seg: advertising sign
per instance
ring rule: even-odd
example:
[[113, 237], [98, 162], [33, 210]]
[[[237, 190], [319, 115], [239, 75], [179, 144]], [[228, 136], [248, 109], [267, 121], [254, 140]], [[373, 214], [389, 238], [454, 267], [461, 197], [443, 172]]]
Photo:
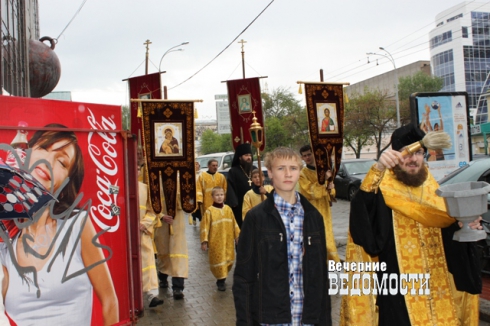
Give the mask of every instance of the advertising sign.
[[[127, 209], [125, 183], [126, 179], [124, 138], [121, 132], [121, 107], [51, 100], [0, 96], [0, 160], [0, 216], [3, 226], [0, 230], [0, 259], [6, 273], [7, 288], [3, 287], [5, 310], [13, 325], [80, 325], [129, 324], [131, 307], [129, 258], [128, 251]], [[52, 198], [43, 206], [34, 208], [42, 193], [47, 193]], [[15, 211], [25, 217], [6, 220]]]
[[230, 114], [229, 111], [228, 101], [217, 101], [216, 104], [217, 128], [217, 132], [220, 134], [231, 134]]
[[472, 155], [471, 150], [470, 128], [469, 121], [469, 111], [467, 107], [467, 92], [441, 92], [439, 93], [413, 93], [410, 98], [412, 121], [416, 121], [417, 125], [425, 132], [436, 131], [443, 131], [449, 134], [452, 144], [451, 148], [442, 150], [428, 150], [426, 160], [432, 173], [437, 181], [452, 171], [468, 163]]

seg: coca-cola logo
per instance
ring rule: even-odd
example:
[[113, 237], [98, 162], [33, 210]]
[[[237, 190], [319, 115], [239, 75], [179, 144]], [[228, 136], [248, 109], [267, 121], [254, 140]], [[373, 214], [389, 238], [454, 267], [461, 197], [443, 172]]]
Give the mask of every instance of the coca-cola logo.
[[[87, 147], [90, 158], [95, 165], [96, 181], [96, 198], [93, 198], [93, 204], [90, 210], [90, 214], [92, 221], [102, 229], [108, 229], [108, 232], [116, 232], [120, 225], [120, 216], [111, 214], [113, 206], [117, 206], [117, 193], [111, 193], [110, 188], [112, 185], [119, 186], [118, 171], [118, 166], [116, 162], [118, 154], [116, 150], [117, 140], [117, 133], [96, 131], [98, 132], [90, 132], [87, 139], [88, 143]], [[116, 130], [116, 123], [110, 118], [103, 116], [99, 117], [100, 121], [96, 118], [91, 110], [87, 108], [90, 115], [86, 117], [90, 125], [93, 129], [106, 130]]]

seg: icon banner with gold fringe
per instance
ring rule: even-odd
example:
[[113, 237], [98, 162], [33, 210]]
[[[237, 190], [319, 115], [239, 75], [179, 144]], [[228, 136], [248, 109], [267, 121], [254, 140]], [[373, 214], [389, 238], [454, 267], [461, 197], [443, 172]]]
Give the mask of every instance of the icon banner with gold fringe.
[[[168, 215], [175, 216], [177, 205], [177, 188], [180, 188], [181, 208], [188, 213], [192, 213], [196, 207], [196, 187], [194, 157], [194, 101], [148, 100], [150, 101], [141, 100], [143, 136], [149, 186], [150, 197], [153, 209], [157, 215], [162, 212], [161, 197], [162, 188]], [[181, 187], [176, 186], [178, 181]]]
[[326, 179], [326, 173], [328, 170], [332, 171], [332, 181], [335, 176], [340, 166], [342, 156], [343, 140], [344, 107], [343, 84], [316, 82], [297, 82], [305, 84], [305, 92], [310, 140], [316, 163], [318, 182], [325, 185]]

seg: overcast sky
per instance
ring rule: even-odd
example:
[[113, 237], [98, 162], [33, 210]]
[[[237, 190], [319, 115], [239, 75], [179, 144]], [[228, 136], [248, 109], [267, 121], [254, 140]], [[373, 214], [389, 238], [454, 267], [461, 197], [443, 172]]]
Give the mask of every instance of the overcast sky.
[[[383, 57], [372, 56], [368, 65], [366, 52], [384, 53], [377, 48], [384, 47], [393, 55], [397, 68], [419, 60], [429, 60], [428, 32], [435, 27], [435, 15], [463, 1], [456, 0], [420, 0], [404, 1], [382, 0], [346, 0], [338, 1], [316, 0], [274, 0], [242, 0], [87, 0], [79, 13], [61, 36], [55, 50], [61, 62], [62, 74], [55, 91], [71, 91], [73, 101], [121, 105], [129, 104], [126, 78], [143, 75], [145, 71], [145, 40], [150, 39], [149, 73], [157, 72], [161, 58], [168, 49], [183, 42], [189, 42], [181, 51], [168, 53], [163, 59], [161, 69], [168, 72], [162, 75], [162, 84], [168, 87], [169, 99], [203, 99], [203, 103], [196, 103], [200, 118], [215, 118], [215, 94], [227, 94], [225, 80], [242, 78], [240, 38], [245, 40], [246, 77], [268, 76], [261, 80], [261, 87], [270, 91], [279, 87], [292, 90], [302, 102], [305, 95], [297, 94], [297, 81], [315, 81], [320, 79], [319, 70], [323, 68], [325, 81], [355, 83], [393, 69], [392, 63]], [[83, 0], [40, 0], [40, 35], [57, 38], [82, 5]], [[270, 3], [270, 5], [254, 23], [226, 50], [203, 70], [188, 81], [184, 82], [211, 61], [259, 15]]]

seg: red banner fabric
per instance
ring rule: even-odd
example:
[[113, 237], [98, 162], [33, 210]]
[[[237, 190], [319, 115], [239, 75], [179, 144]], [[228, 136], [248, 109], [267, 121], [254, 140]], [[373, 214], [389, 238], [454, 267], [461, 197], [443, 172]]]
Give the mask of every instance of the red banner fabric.
[[[253, 116], [252, 112], [254, 111], [258, 122], [264, 128], [264, 122], [262, 106], [261, 94], [259, 78], [246, 78], [248, 79], [231, 80], [227, 81], [228, 94], [233, 147], [236, 149], [237, 146], [243, 143], [252, 143], [251, 136], [249, 130]], [[265, 133], [264, 136], [263, 143], [259, 150], [263, 151], [265, 147]]]
[[[16, 218], [17, 235], [0, 229], [5, 248], [1, 250], [1, 262], [9, 275], [9, 284], [5, 300], [6, 312], [17, 325], [31, 324], [54, 325], [67, 324], [79, 325], [83, 324], [102, 325], [105, 320], [115, 324], [130, 324], [132, 296], [127, 221], [128, 198], [126, 184], [129, 177], [127, 169], [126, 137], [121, 131], [121, 106], [114, 106], [51, 100], [0, 96], [0, 158], [25, 171], [45, 186], [55, 198], [35, 213], [32, 220]], [[9, 200], [27, 204], [34, 199], [27, 188], [18, 190], [18, 197], [0, 198], [0, 209], [10, 210]], [[23, 134], [22, 146], [13, 143], [19, 133]], [[10, 157], [14, 151], [23, 154]], [[102, 305], [111, 308], [103, 312]], [[4, 183], [0, 188], [8, 192]]]
[[[160, 73], [159, 72], [150, 74], [134, 77], [128, 79], [129, 91], [130, 99], [162, 99]], [[141, 117], [138, 117], [138, 102], [130, 102], [130, 109], [131, 127], [130, 129], [132, 134], [137, 135], [138, 140], [142, 141], [142, 121]]]
[[326, 171], [329, 170], [333, 172], [332, 181], [339, 169], [342, 157], [343, 139], [344, 106], [343, 89], [343, 85], [339, 84], [317, 83], [305, 83], [305, 93], [308, 115], [308, 119], [310, 138], [312, 148], [316, 163], [318, 181], [321, 185], [325, 183]]

